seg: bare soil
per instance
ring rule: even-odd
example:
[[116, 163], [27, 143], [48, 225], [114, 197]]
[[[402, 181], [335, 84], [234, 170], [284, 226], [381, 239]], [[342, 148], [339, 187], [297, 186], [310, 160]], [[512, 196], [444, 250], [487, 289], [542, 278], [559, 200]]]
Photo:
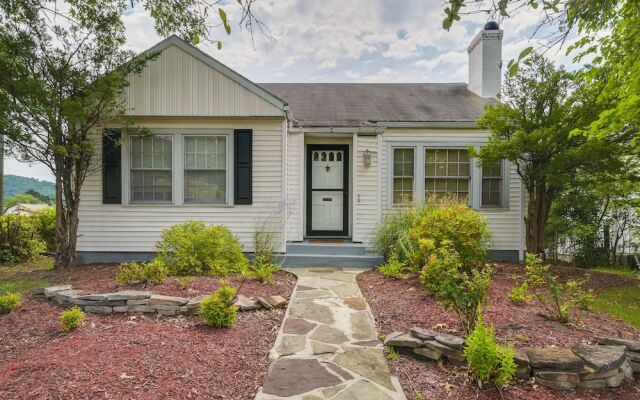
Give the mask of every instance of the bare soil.
[[[269, 364], [268, 353], [275, 339], [284, 314], [283, 310], [240, 312], [236, 326], [229, 329], [207, 328], [199, 317], [164, 317], [137, 315], [88, 315], [82, 327], [65, 335], [60, 332], [59, 315], [61, 309], [45, 301], [24, 296], [22, 308], [0, 318], [0, 399], [131, 399], [175, 399], [179, 398], [218, 399], [252, 399], [263, 382]], [[89, 292], [104, 292], [133, 288], [115, 282], [116, 265], [93, 265], [75, 270], [48, 272], [51, 282], [72, 284], [75, 288]], [[212, 292], [220, 286], [219, 278], [195, 277], [184, 290], [174, 277], [164, 283], [147, 288], [155, 293], [188, 297]], [[294, 275], [281, 271], [275, 274], [275, 282], [269, 285], [247, 279], [240, 292], [249, 296], [281, 295], [288, 298], [295, 284]], [[227, 278], [233, 287], [239, 287], [240, 277]]]
[[[573, 324], [565, 325], [544, 318], [544, 308], [535, 300], [524, 306], [515, 306], [508, 297], [513, 287], [522, 283], [524, 272], [522, 265], [501, 263], [495, 265], [495, 272], [489, 292], [489, 305], [484, 309], [485, 323], [494, 324], [498, 341], [514, 343], [518, 347], [555, 345], [564, 346], [579, 342], [588, 343], [595, 335], [609, 335], [640, 339], [640, 332], [607, 314], [586, 310], [581, 310], [581, 319]], [[500, 393], [496, 388], [479, 389], [469, 381], [467, 370], [433, 362], [417, 360], [409, 356], [403, 356], [398, 359], [389, 361], [392, 373], [398, 376], [409, 399], [414, 399], [418, 393], [425, 399], [439, 398], [452, 399], [576, 399], [640, 399], [640, 380], [623, 383], [619, 388], [604, 390], [578, 390], [567, 393], [555, 392], [529, 382], [518, 382]], [[396, 331], [408, 332], [412, 325], [460, 335], [459, 321], [455, 313], [445, 311], [423, 288], [417, 278], [405, 280], [395, 280], [385, 277], [375, 269], [359, 275], [357, 280], [374, 313], [378, 330], [383, 335]], [[634, 278], [595, 272], [591, 272], [589, 287], [596, 292], [604, 289], [638, 283]], [[582, 277], [587, 272], [583, 269], [568, 267], [558, 267], [553, 271], [563, 279]]]

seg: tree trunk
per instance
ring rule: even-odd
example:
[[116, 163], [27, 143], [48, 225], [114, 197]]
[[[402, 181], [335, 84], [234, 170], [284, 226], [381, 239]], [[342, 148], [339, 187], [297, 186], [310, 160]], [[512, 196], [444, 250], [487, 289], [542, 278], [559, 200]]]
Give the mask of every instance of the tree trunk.
[[[65, 213], [63, 200], [62, 179], [62, 171], [56, 167], [55, 176], [55, 190], [56, 206], [55, 210], [56, 214], [56, 228], [55, 233], [57, 246], [55, 268], [58, 269], [66, 268], [68, 264], [65, 256], [66, 252], [65, 250], [67, 246], [66, 233], [66, 219], [64, 213]], [[56, 164], [58, 164], [58, 159], [56, 159]]]
[[544, 183], [539, 183], [534, 186], [527, 189], [529, 196], [529, 201], [527, 209], [527, 214], [525, 218], [526, 244], [526, 249], [528, 253], [537, 254], [545, 259], [545, 226], [549, 215], [551, 203], [551, 196]]

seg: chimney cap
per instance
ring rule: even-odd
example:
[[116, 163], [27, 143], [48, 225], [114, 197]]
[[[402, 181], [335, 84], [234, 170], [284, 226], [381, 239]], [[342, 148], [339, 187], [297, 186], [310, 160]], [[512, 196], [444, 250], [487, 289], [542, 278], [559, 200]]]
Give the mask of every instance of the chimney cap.
[[484, 29], [485, 30], [499, 30], [499, 24], [495, 21], [489, 21], [485, 24]]

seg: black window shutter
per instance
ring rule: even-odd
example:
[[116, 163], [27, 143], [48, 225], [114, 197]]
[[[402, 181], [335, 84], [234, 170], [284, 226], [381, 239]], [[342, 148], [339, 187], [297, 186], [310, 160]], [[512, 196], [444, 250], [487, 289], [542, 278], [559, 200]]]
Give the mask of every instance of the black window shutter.
[[251, 129], [234, 130], [234, 204], [252, 204], [252, 141], [253, 133]]
[[120, 143], [121, 133], [119, 129], [105, 129], [103, 133], [102, 142], [102, 171], [103, 193], [103, 204], [121, 204], [122, 193], [121, 182], [121, 148]]

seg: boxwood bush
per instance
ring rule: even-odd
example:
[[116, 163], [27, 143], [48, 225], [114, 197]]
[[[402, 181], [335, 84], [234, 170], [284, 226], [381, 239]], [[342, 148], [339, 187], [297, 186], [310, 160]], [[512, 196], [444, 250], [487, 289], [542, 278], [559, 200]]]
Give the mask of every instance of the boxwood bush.
[[170, 275], [204, 275], [221, 276], [234, 273], [245, 272], [248, 262], [242, 251], [240, 244], [226, 227], [218, 225], [206, 225], [201, 221], [190, 221], [183, 224], [175, 225], [163, 233], [161, 241], [157, 245], [157, 255], [153, 262], [166, 266]]
[[0, 215], [0, 262], [16, 262], [28, 260], [37, 257], [40, 253], [46, 249], [45, 243], [41, 240], [35, 218], [33, 217], [17, 215]]
[[18, 293], [14, 293], [10, 292], [5, 294], [0, 294], [0, 315], [7, 314], [19, 307], [20, 307], [21, 303], [21, 295]]
[[232, 327], [236, 322], [238, 308], [233, 304], [236, 294], [236, 290], [223, 282], [223, 286], [219, 289], [211, 296], [206, 298], [202, 301], [199, 313], [206, 325], [215, 327], [228, 328]]

